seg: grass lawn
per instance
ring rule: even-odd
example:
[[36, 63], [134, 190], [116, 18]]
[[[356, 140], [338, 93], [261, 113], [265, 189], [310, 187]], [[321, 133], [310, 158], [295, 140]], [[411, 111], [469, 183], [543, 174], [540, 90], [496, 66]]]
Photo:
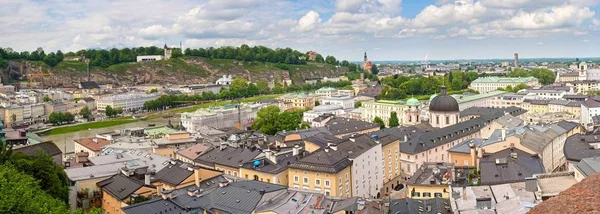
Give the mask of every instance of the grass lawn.
[[136, 122], [137, 120], [134, 119], [130, 117], [124, 117], [122, 118], [117, 118], [110, 120], [95, 122], [87, 123], [78, 125], [56, 128], [51, 130], [45, 133], [44, 135], [51, 135], [62, 134], [80, 131], [84, 130], [88, 130], [89, 128], [93, 129], [109, 127], [119, 125]]

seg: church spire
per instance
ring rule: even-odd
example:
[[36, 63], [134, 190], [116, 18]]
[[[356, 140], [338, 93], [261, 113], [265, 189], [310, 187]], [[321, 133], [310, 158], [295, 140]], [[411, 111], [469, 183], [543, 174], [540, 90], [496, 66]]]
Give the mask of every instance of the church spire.
[[364, 62], [367, 62], [368, 60], [366, 50], [364, 53]]

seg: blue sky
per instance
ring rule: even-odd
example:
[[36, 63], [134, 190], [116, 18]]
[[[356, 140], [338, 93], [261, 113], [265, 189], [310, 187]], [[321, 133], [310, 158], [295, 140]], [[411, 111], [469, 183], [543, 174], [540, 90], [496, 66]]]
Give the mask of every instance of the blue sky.
[[599, 57], [600, 51], [600, 0], [361, 0], [152, 0], [130, 1], [108, 0], [1, 0], [0, 5], [0, 47], [11, 47], [17, 51], [30, 51], [40, 47], [48, 51], [62, 50], [71, 51], [87, 48], [103, 48], [144, 46], [169, 44], [177, 46], [181, 40], [185, 47], [236, 46], [243, 44], [293, 48], [303, 51], [313, 50], [326, 55], [333, 55], [340, 59], [361, 60], [364, 50], [374, 60], [422, 60], [426, 54], [431, 59], [462, 59], [511, 58], [515, 51], [523, 58], [554, 57]]

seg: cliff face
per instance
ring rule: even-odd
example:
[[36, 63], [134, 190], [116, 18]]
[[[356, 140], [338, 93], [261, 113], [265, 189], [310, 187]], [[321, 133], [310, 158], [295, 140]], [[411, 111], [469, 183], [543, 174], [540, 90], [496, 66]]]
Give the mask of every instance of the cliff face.
[[[222, 60], [198, 58], [186, 58], [182, 59], [173, 59], [166, 61], [162, 61], [139, 63], [124, 63], [111, 66], [107, 68], [95, 67], [90, 68], [91, 80], [101, 84], [110, 83], [117, 85], [158, 84], [202, 84], [213, 83], [225, 74], [243, 78], [252, 82], [256, 82], [260, 80], [291, 79], [294, 84], [303, 84], [305, 79], [339, 76], [342, 72], [334, 66], [323, 64], [293, 65], [286, 65], [285, 70], [278, 68], [275, 64], [256, 62], [247, 62], [232, 60]], [[39, 62], [23, 61], [10, 61], [9, 72], [5, 72], [3, 78], [9, 78], [13, 80], [20, 80], [27, 79], [27, 74], [43, 71], [53, 75], [43, 77], [43, 87], [76, 87], [79, 81], [88, 81], [87, 64], [80, 62], [62, 62], [53, 68]]]

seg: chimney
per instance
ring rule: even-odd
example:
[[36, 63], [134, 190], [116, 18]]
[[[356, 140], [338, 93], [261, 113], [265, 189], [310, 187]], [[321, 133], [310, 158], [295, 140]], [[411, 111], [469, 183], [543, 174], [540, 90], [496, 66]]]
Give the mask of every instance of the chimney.
[[146, 172], [144, 176], [144, 184], [147, 185], [151, 185], [151, 176], [149, 172]]
[[463, 186], [462, 191], [462, 198], [463, 200], [467, 200], [467, 195], [466, 186]]
[[264, 151], [265, 155], [265, 158], [269, 160], [275, 164], [277, 164], [277, 160], [275, 152], [268, 149]]
[[221, 144], [220, 142], [219, 149], [222, 150], [226, 149], [227, 146], [226, 143], [222, 142]]
[[349, 139], [351, 142], [355, 142], [356, 138], [355, 140], [355, 136], [356, 135], [352, 134]]
[[301, 149], [299, 145], [295, 145], [293, 148], [293, 156], [295, 156], [299, 155]]
[[195, 195], [197, 191], [195, 187], [190, 187], [186, 189], [187, 192], [189, 196], [193, 196]]
[[501, 134], [502, 140], [503, 141], [504, 141], [506, 137], [506, 130], [504, 129], [503, 128], [501, 132], [502, 136]]
[[97, 138], [93, 138], [92, 141], [96, 143], [98, 143], [98, 139]]
[[470, 154], [472, 166], [476, 166], [477, 164], [477, 158], [475, 144], [472, 142], [469, 143], [470, 149]]
[[[337, 151], [337, 145], [336, 145], [332, 143], [327, 143], [327, 147], [331, 148], [332, 150]], [[353, 140], [352, 142], [354, 142]]]
[[172, 198], [172, 190], [162, 190], [161, 195], [163, 199], [163, 200], [167, 200], [168, 198]]
[[194, 171], [195, 185], [198, 187], [200, 187], [200, 183], [202, 179], [200, 176], [200, 174], [199, 169], [194, 169]]
[[404, 135], [404, 142], [407, 142], [408, 140], [408, 135]]

